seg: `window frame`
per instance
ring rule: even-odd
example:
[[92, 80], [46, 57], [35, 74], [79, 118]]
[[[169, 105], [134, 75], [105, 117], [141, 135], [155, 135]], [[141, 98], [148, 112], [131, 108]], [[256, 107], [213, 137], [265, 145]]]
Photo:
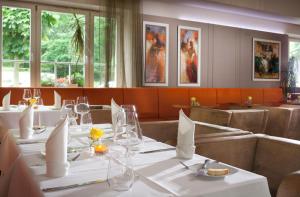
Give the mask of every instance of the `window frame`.
[[80, 14], [85, 16], [85, 38], [84, 45], [85, 43], [84, 54], [84, 78], [85, 80], [84, 87], [89, 87], [89, 83], [88, 79], [89, 77], [88, 66], [90, 62], [89, 63], [88, 52], [89, 44], [88, 40], [89, 30], [89, 21], [88, 23], [89, 17], [89, 12], [87, 11], [75, 8], [66, 8], [54, 6], [44, 5], [41, 5], [37, 6], [37, 37], [36, 35], [37, 44], [36, 46], [37, 52], [36, 56], [37, 60], [37, 71], [35, 77], [37, 78], [37, 82], [36, 86], [41, 87], [41, 41], [42, 43], [41, 36], [41, 15], [42, 11], [56, 12], [65, 13], [73, 13]]
[[[299, 42], [300, 44], [300, 37], [289, 37], [288, 40], [288, 46], [289, 44], [288, 49], [288, 60], [290, 57], [290, 42]], [[296, 92], [300, 92], [300, 87], [299, 85], [298, 87], [296, 83]], [[298, 73], [299, 74], [300, 76], [300, 73]]]
[[2, 8], [5, 7], [12, 7], [29, 9], [31, 13], [30, 26], [31, 24], [30, 31], [30, 57], [29, 61], [30, 63], [30, 86], [28, 87], [32, 87], [35, 83], [35, 79], [34, 75], [36, 67], [35, 54], [35, 44], [35, 39], [32, 38], [36, 37], [36, 34], [35, 30], [36, 28], [36, 21], [35, 14], [36, 14], [35, 10], [35, 6], [36, 5], [23, 2], [11, 2], [5, 1], [1, 4], [0, 9], [1, 7], [0, 16], [0, 43], [1, 41], [0, 50], [0, 87], [5, 87], [3, 86], [2, 85], [2, 73], [3, 47], [3, 40], [2, 21]]
[[[41, 33], [41, 15], [42, 11], [49, 11], [67, 13], [76, 13], [81, 14], [85, 16], [85, 39], [84, 62], [84, 76], [85, 80], [84, 87], [94, 87], [94, 17], [99, 16], [105, 17], [105, 14], [99, 13], [98, 9], [83, 9], [75, 7], [67, 7], [59, 5], [52, 5], [36, 3], [24, 2], [12, 2], [4, 1], [0, 6], [0, 43], [1, 41], [0, 50], [0, 87], [5, 87], [2, 84], [2, 57], [3, 59], [2, 50], [2, 7], [7, 6], [30, 9], [31, 13], [31, 24], [30, 31], [31, 29], [30, 44], [30, 87], [41, 87]], [[119, 61], [118, 43], [119, 35], [118, 27], [119, 17], [117, 18], [116, 37], [116, 52], [115, 78], [116, 86], [118, 83], [117, 72]], [[100, 9], [104, 9], [101, 6]]]

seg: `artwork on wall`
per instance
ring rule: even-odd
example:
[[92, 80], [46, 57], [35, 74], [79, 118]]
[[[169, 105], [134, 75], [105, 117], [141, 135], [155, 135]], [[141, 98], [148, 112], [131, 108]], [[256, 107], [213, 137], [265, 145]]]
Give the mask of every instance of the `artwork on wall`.
[[256, 81], [280, 81], [281, 51], [281, 42], [278, 41], [268, 40], [253, 38], [253, 80]]
[[144, 21], [143, 26], [143, 49], [144, 47], [143, 56], [143, 86], [168, 86], [168, 65], [169, 43], [169, 25], [167, 24], [151, 22]]
[[201, 42], [200, 44], [201, 38], [201, 29], [192, 27], [178, 26], [178, 86], [200, 86], [200, 68]]

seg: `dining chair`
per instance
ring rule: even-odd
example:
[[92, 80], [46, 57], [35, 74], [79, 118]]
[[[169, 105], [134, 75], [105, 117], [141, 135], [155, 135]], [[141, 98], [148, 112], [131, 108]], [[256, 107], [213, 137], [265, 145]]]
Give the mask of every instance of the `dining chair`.
[[18, 196], [27, 197], [42, 197], [43, 195], [38, 183], [34, 180], [33, 176], [30, 170], [26, 164], [22, 156], [20, 155], [16, 160], [14, 164], [12, 169], [11, 176], [8, 189], [7, 197], [20, 197]]

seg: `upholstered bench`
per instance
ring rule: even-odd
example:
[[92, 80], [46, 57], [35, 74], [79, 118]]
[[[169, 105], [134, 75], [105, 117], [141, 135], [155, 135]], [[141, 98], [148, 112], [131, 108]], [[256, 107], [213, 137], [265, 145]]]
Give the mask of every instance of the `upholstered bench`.
[[[176, 120], [172, 121], [160, 121], [144, 122], [140, 122], [140, 125], [142, 129], [143, 135], [147, 136], [154, 139], [158, 141], [164, 142], [172, 145], [176, 145], [177, 139], [178, 122], [179, 121]], [[232, 128], [206, 123], [195, 121], [194, 121], [196, 125], [195, 130], [195, 140], [197, 143], [197, 140], [204, 138], [219, 137], [224, 136], [228, 136], [245, 135], [252, 134], [251, 132], [245, 131], [238, 129]]]
[[[296, 171], [300, 170], [300, 141], [266, 135], [262, 134], [252, 134], [250, 135], [236, 136], [213, 138], [206, 138], [197, 141], [196, 148], [196, 153], [243, 169], [262, 175], [268, 178], [270, 190], [273, 196], [276, 196], [277, 189], [279, 192], [277, 197], [289, 197], [289, 192], [292, 193], [299, 190], [300, 181], [299, 176], [300, 176], [299, 172], [291, 176], [297, 176], [298, 178], [294, 178], [290, 181], [288, 180], [284, 181], [286, 176]], [[297, 180], [297, 185], [294, 187], [290, 186], [286, 186], [287, 182], [293, 182], [290, 184], [295, 184], [295, 179]], [[280, 184], [283, 183], [282, 187], [286, 189], [280, 189]], [[286, 188], [290, 188], [288, 192]]]

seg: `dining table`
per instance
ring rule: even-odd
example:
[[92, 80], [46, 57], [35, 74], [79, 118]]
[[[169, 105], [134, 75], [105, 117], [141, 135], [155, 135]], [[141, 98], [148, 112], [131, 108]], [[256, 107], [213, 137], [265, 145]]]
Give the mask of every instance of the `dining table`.
[[[34, 107], [34, 125], [51, 126], [55, 126], [58, 121], [59, 121], [60, 117], [60, 109], [56, 108], [53, 106], [48, 106], [40, 105], [42, 106], [38, 106]], [[9, 129], [15, 129], [19, 128], [19, 124], [18, 123], [21, 116], [22, 112], [25, 108], [23, 105], [22, 107], [15, 105], [11, 105], [9, 109], [10, 110], [4, 110], [1, 106], [0, 109], [0, 120], [2, 124], [4, 124], [5, 127]]]
[[[113, 141], [113, 133], [111, 124], [95, 124], [90, 127], [103, 129], [104, 133], [102, 140], [108, 147], [108, 152], [105, 154], [91, 154], [89, 150], [89, 129], [78, 126], [69, 127], [69, 138], [68, 147], [78, 151], [68, 153], [70, 166], [68, 175], [58, 178], [47, 177], [46, 173], [45, 152], [45, 143], [54, 128], [50, 126], [43, 132], [34, 134], [32, 138], [27, 140], [19, 138], [19, 133], [18, 129], [10, 129], [16, 142], [20, 148], [24, 159], [34, 175], [34, 178], [38, 183], [45, 196], [70, 196], [74, 197], [103, 196], [134, 196], [138, 197], [157, 196], [188, 196], [211, 197], [270, 197], [270, 194], [266, 177], [232, 166], [219, 162], [217, 162], [229, 169], [230, 173], [226, 176], [217, 177], [201, 175], [192, 170], [192, 166], [198, 166], [204, 163], [208, 158], [200, 155], [194, 154], [192, 159], [186, 160], [177, 157], [175, 147], [168, 145], [145, 136], [143, 136], [143, 141], [134, 152], [132, 156], [132, 163], [131, 167], [134, 172], [134, 182], [130, 190], [124, 191], [117, 191], [110, 187], [108, 173], [108, 166], [113, 152], [118, 150], [116, 145]], [[184, 162], [183, 166], [180, 162]]]

